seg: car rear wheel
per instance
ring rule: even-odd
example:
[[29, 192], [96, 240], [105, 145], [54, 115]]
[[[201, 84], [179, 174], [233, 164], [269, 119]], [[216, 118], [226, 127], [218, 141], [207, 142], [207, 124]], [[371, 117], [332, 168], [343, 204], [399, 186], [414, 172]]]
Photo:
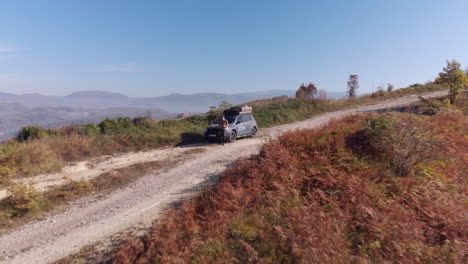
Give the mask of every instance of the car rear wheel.
[[255, 137], [257, 133], [257, 128], [254, 127], [251, 132], [251, 137]]
[[231, 131], [230, 135], [229, 136], [229, 142], [231, 143], [235, 141], [236, 141], [237, 137], [237, 133], [235, 131]]

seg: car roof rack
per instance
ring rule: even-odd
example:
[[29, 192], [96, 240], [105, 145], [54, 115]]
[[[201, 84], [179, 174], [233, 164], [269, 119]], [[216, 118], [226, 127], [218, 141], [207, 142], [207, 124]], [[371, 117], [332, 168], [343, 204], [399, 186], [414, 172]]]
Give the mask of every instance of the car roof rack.
[[253, 110], [254, 109], [250, 106], [246, 105], [242, 107], [232, 107], [228, 109], [224, 110], [223, 114], [228, 116], [233, 115], [251, 114]]

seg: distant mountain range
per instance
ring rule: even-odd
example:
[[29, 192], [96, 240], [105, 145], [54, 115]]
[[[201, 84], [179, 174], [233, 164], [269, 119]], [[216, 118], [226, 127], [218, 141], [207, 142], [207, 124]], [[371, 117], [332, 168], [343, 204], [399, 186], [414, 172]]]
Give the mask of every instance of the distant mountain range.
[[[278, 96], [286, 95], [291, 97], [295, 95], [295, 90], [271, 90], [267, 91], [231, 94], [215, 93], [199, 93], [186, 95], [173, 93], [167, 96], [141, 98], [129, 97], [123, 94], [100, 91], [79, 91], [66, 96], [49, 96], [38, 94], [28, 94], [18, 95], [6, 93], [0, 93], [0, 104], [20, 104], [29, 108], [42, 107], [67, 107], [82, 108], [101, 109], [113, 107], [128, 108], [159, 108], [172, 113], [191, 112], [191, 113], [208, 111], [210, 106], [218, 106], [222, 101], [226, 101], [232, 104], [237, 104], [260, 99], [270, 98]], [[331, 98], [339, 98], [345, 95], [342, 93], [332, 92], [327, 94]]]
[[[39, 125], [49, 128], [56, 128], [73, 124], [80, 124], [92, 122], [96, 123], [108, 118], [127, 116], [132, 117], [150, 114], [155, 119], [175, 117], [179, 113], [198, 113], [208, 111], [210, 106], [216, 106], [224, 101], [234, 104], [238, 104], [260, 99], [270, 98], [284, 95], [292, 97], [296, 92], [292, 90], [272, 90], [270, 91], [230, 94], [214, 93], [200, 93], [187, 95], [181, 94], [173, 94], [165, 96], [146, 98], [136, 98], [117, 93], [98, 91], [79, 91], [66, 96], [49, 96], [38, 94], [27, 94], [19, 95], [0, 92], [0, 140], [5, 140], [15, 136], [20, 128], [29, 125]], [[329, 98], [342, 98], [345, 93], [328, 93]]]

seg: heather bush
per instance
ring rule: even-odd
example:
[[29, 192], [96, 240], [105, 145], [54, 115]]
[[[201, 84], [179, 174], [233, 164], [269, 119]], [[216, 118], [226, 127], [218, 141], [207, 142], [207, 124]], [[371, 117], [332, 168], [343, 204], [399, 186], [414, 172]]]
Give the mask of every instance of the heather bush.
[[76, 134], [70, 134], [72, 135], [65, 136], [49, 138], [43, 142], [47, 144], [48, 148], [57, 155], [57, 159], [61, 159], [65, 161], [73, 161], [82, 159], [84, 157], [93, 156], [90, 151], [92, 142], [93, 142], [94, 138], [88, 136]]
[[[177, 208], [168, 211], [152, 232], [142, 237], [124, 242], [108, 261], [115, 263], [464, 263], [467, 245], [465, 231], [468, 227], [465, 211], [466, 191], [466, 173], [464, 166], [468, 149], [462, 115], [448, 114], [413, 119], [405, 115], [355, 116], [332, 122], [322, 129], [297, 131], [286, 135], [265, 145], [258, 156], [239, 162], [223, 174], [215, 186]], [[368, 154], [376, 155], [371, 148], [351, 149], [349, 139], [362, 130], [376, 137], [393, 137], [392, 133], [403, 131], [396, 123], [406, 121], [408, 126], [413, 127], [408, 136], [423, 136], [431, 134], [444, 140], [445, 147], [432, 150], [448, 157], [443, 162], [426, 159], [420, 162], [416, 175], [409, 174], [405, 177], [391, 177], [394, 173], [387, 160], [362, 158]], [[430, 128], [421, 135], [419, 130], [413, 128], [421, 123], [427, 123]]]
[[14, 142], [13, 143], [0, 145], [0, 185], [2, 184], [13, 176], [16, 175], [18, 169], [17, 162], [17, 152], [15, 151], [17, 147], [18, 143]]
[[370, 118], [367, 126], [353, 135], [349, 137], [348, 143], [355, 152], [359, 154], [389, 162], [390, 166], [394, 169], [398, 176], [405, 177], [414, 174], [414, 167], [423, 162], [441, 160], [443, 157], [440, 150], [444, 148], [444, 142], [440, 137], [436, 136], [431, 133], [432, 128], [431, 124], [427, 123], [423, 117], [410, 114], [391, 113], [380, 115]]
[[44, 138], [44, 139], [32, 141], [27, 144], [18, 144], [17, 148], [14, 150], [16, 159], [15, 163], [17, 167], [17, 174], [19, 175], [28, 176], [40, 173], [44, 173], [53, 172], [58, 170], [63, 167], [64, 163], [61, 156], [51, 148], [50, 142], [50, 138]]

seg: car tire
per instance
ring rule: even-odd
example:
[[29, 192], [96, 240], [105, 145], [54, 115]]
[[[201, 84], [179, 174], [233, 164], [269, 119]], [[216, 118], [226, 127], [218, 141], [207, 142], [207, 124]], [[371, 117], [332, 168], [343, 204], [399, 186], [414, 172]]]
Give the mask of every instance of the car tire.
[[233, 143], [231, 142], [235, 142], [237, 138], [237, 134], [236, 131], [231, 131], [230, 136], [229, 134], [228, 142]]
[[251, 135], [249, 136], [254, 137], [257, 135], [257, 128], [254, 127], [251, 132]]

